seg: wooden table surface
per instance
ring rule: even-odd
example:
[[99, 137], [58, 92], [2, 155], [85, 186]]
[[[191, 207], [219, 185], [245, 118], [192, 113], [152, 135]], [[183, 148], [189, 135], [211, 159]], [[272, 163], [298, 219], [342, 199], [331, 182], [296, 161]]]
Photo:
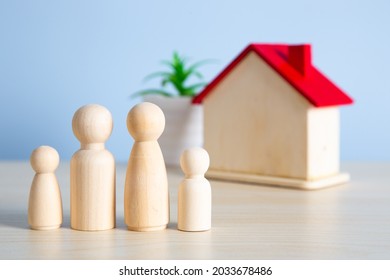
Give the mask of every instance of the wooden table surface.
[[169, 169], [169, 181], [171, 204], [171, 222], [167, 230], [157, 232], [141, 233], [128, 231], [123, 221], [123, 200], [125, 169], [125, 164], [117, 165], [117, 229], [99, 232], [83, 232], [70, 229], [69, 214], [69, 162], [62, 163], [56, 173], [62, 192], [64, 211], [64, 222], [61, 229], [46, 232], [30, 230], [27, 223], [27, 204], [30, 185], [34, 174], [28, 162], [2, 162], [0, 164], [0, 259], [390, 259], [390, 163], [344, 163], [342, 167], [343, 171], [351, 172], [352, 180], [349, 184], [318, 191], [303, 191], [216, 181], [211, 181], [213, 196], [213, 226], [210, 232], [188, 233], [176, 230], [177, 212], [177, 188], [182, 176], [178, 169]]

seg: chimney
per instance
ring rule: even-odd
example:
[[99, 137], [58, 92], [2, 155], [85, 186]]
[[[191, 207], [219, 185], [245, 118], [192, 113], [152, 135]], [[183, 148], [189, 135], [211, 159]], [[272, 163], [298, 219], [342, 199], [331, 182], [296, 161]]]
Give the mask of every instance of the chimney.
[[308, 75], [311, 69], [311, 45], [309, 44], [305, 44], [301, 45], [290, 45], [288, 48], [288, 63], [301, 74], [304, 76]]

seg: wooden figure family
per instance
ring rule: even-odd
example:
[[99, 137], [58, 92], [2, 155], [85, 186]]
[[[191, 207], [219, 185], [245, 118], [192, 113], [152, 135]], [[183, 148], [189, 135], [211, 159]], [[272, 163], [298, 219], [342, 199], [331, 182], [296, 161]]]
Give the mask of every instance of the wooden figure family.
[[[111, 134], [113, 126], [111, 113], [104, 107], [96, 104], [84, 106], [77, 110], [72, 121], [72, 126], [74, 134], [81, 144], [80, 148], [72, 157], [70, 165], [70, 190], [71, 228], [76, 230], [89, 231], [95, 231], [113, 229], [116, 225], [116, 198], [115, 193], [116, 183], [115, 160], [113, 156], [105, 147], [105, 143]], [[138, 231], [153, 231], [165, 229], [169, 222], [169, 203], [168, 182], [164, 159], [159, 145], [157, 141], [164, 130], [165, 124], [165, 118], [161, 109], [153, 103], [144, 102], [133, 107], [127, 115], [127, 125], [129, 132], [135, 141], [128, 162], [126, 174], [124, 197], [124, 219], [129, 230]], [[208, 168], [210, 160], [207, 152], [201, 148], [192, 148], [183, 152], [180, 163], [185, 176], [179, 187], [178, 200], [178, 229], [184, 231], [205, 231], [211, 229], [211, 187], [204, 175]], [[32, 167], [36, 173], [32, 183], [29, 197], [28, 216], [28, 221], [32, 229], [41, 230], [47, 230], [59, 228], [62, 223], [62, 200], [59, 186], [54, 172], [59, 164], [59, 154], [54, 148], [47, 146], [41, 146], [33, 151], [30, 160]]]

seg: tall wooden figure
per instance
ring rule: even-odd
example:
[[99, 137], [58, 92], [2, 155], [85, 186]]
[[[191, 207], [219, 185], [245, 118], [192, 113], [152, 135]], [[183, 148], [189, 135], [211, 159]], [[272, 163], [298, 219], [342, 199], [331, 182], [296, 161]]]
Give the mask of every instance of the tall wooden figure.
[[41, 230], [50, 230], [59, 228], [62, 223], [62, 203], [60, 189], [54, 172], [59, 164], [59, 157], [58, 153], [54, 148], [47, 146], [41, 146], [34, 150], [30, 158], [30, 162], [32, 167], [36, 173], [33, 180], [29, 196], [28, 215], [28, 223], [32, 229]]
[[116, 223], [115, 192], [115, 161], [113, 156], [109, 151], [105, 149], [105, 143], [111, 134], [113, 125], [111, 113], [105, 107], [93, 104], [84, 106], [77, 110], [73, 117], [72, 124], [73, 132], [81, 144], [81, 148], [72, 156], [70, 173], [71, 179], [71, 227], [77, 230], [92, 231], [105, 230], [114, 228]]
[[127, 126], [130, 133], [135, 141], [130, 155], [126, 174], [124, 204], [125, 223], [127, 224], [129, 230], [140, 231], [152, 231], [165, 229], [169, 221], [169, 199], [167, 175], [163, 156], [157, 140], [164, 130], [165, 124], [165, 118], [161, 109], [152, 103], [144, 102], [133, 107], [128, 114], [127, 119]]
[[211, 229], [211, 187], [209, 181], [204, 176], [209, 166], [210, 161], [207, 151], [201, 148], [192, 148], [183, 152], [180, 161], [181, 167], [186, 176], [179, 186], [178, 199], [178, 229], [184, 231], [205, 231]]

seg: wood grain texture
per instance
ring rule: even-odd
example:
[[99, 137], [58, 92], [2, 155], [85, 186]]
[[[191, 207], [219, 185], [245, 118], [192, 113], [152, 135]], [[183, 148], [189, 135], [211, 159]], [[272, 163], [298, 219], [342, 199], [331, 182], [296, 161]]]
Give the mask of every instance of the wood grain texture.
[[203, 102], [204, 108], [204, 126], [205, 132], [204, 147], [209, 152], [211, 161], [210, 170], [227, 171], [242, 173], [306, 179], [307, 173], [307, 137], [306, 128], [307, 110], [312, 106], [274, 71], [254, 53], [250, 53], [222, 82], [216, 86], [213, 93], [208, 95]]
[[162, 153], [156, 141], [150, 142], [135, 142], [129, 159], [126, 175], [124, 200], [125, 208], [125, 221], [130, 230], [141, 231], [151, 231], [165, 229], [169, 221], [169, 201], [167, 176], [164, 164]]
[[115, 161], [113, 155], [108, 151], [104, 149], [102, 150], [80, 150], [73, 155], [71, 162], [71, 168], [70, 172], [71, 176], [71, 225], [73, 229], [93, 231], [98, 230], [105, 230], [114, 228], [116, 223], [115, 170]]
[[127, 125], [129, 132], [135, 140], [131, 152], [128, 162], [125, 185], [124, 202], [125, 223], [127, 224], [129, 230], [138, 231], [153, 231], [165, 229], [169, 222], [169, 199], [167, 175], [163, 155], [157, 140], [164, 130], [165, 120], [163, 112], [157, 105], [147, 102], [143, 102], [133, 107], [128, 114], [127, 119]]
[[[346, 185], [314, 192], [307, 192], [217, 181], [210, 181], [213, 192], [213, 228], [208, 232], [183, 232], [177, 230], [177, 201], [178, 187], [183, 177], [182, 171], [175, 169], [168, 169], [168, 177], [171, 202], [171, 221], [166, 230], [151, 232], [138, 232], [128, 231], [124, 221], [123, 208], [123, 188], [117, 188], [118, 225], [116, 229], [94, 232], [70, 230], [69, 185], [69, 162], [62, 162], [56, 172], [63, 196], [64, 220], [62, 227], [52, 231], [34, 231], [29, 229], [27, 221], [27, 204], [29, 189], [34, 173], [28, 162], [0, 162], [0, 259], [390, 259], [390, 163], [343, 163], [341, 169], [351, 173], [352, 181]], [[127, 164], [117, 164], [117, 181], [120, 186], [124, 185]]]
[[81, 145], [80, 149], [72, 156], [70, 164], [70, 189], [71, 199], [70, 203], [71, 211], [71, 227], [76, 230], [91, 231], [105, 230], [114, 228], [116, 224], [115, 167], [115, 160], [112, 154], [106, 149], [104, 144], [111, 134], [113, 126], [111, 113], [103, 106], [94, 104], [84, 106], [77, 110], [73, 117], [72, 124], [73, 131]]
[[62, 223], [62, 202], [61, 193], [55, 173], [54, 173], [59, 164], [59, 154], [54, 148], [47, 146], [40, 146], [32, 152], [30, 162], [32, 167], [36, 173], [32, 182], [29, 196], [28, 211], [28, 221], [32, 229], [39, 230], [50, 230], [59, 228]]
[[[337, 176], [339, 169], [339, 126], [338, 107], [316, 108], [298, 92], [254, 52], [250, 52], [213, 90], [203, 101], [204, 109], [205, 148], [209, 152], [211, 161], [210, 171], [220, 174], [242, 174], [235, 179], [245, 178], [245, 174], [252, 176], [281, 178], [279, 184], [284, 183], [284, 179], [303, 180], [307, 181]], [[321, 182], [333, 182], [331, 180]]]
[[182, 155], [180, 161], [181, 168], [185, 174], [185, 177], [180, 184], [178, 194], [178, 229], [184, 231], [203, 231], [210, 230], [211, 226], [212, 204], [212, 193], [210, 184], [204, 175], [208, 168], [210, 161], [208, 153], [204, 149], [197, 147], [185, 150]]
[[213, 170], [209, 170], [206, 174], [206, 178], [212, 179], [228, 181], [236, 182], [251, 183], [256, 184], [260, 186], [265, 185], [269, 186], [278, 187], [291, 188], [301, 190], [317, 190], [329, 187], [337, 186], [343, 184], [347, 183], [350, 179], [350, 175], [347, 173], [338, 173], [334, 175], [316, 179], [312, 180], [308, 180], [300, 179], [279, 177], [265, 176], [253, 174], [242, 173], [221, 171]]
[[338, 176], [340, 165], [340, 157], [339, 159], [340, 151], [340, 126], [339, 107], [326, 107], [324, 108], [312, 108], [308, 110], [307, 127], [307, 143], [308, 157], [307, 159], [308, 163], [307, 180], [313, 180], [326, 179], [327, 177]]

